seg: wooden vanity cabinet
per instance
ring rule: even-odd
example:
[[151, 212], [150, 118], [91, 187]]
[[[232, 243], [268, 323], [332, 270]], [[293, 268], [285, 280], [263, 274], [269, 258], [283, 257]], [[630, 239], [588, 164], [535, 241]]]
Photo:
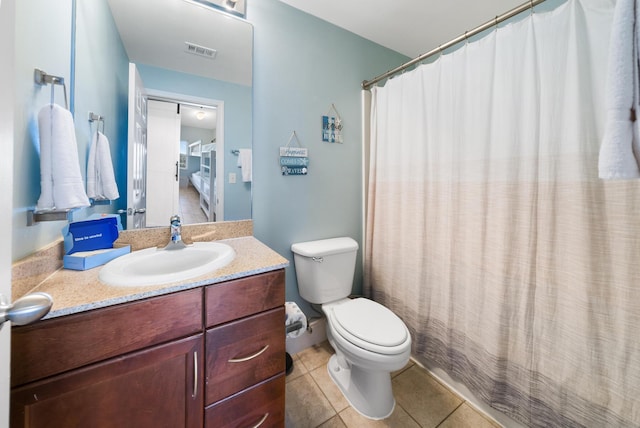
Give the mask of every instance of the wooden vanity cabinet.
[[169, 427], [233, 427], [254, 426], [269, 427], [284, 426], [285, 354], [284, 308], [284, 269], [245, 278], [38, 322], [32, 325], [12, 328], [11, 427]]
[[43, 321], [25, 327], [14, 327], [12, 331], [12, 362], [11, 427], [172, 427], [202, 427], [203, 409], [203, 379], [202, 288], [186, 291]]
[[206, 357], [205, 428], [231, 427], [279, 427], [284, 426], [285, 382], [285, 350], [284, 271], [278, 271], [236, 281], [208, 286], [205, 290], [206, 333], [205, 337]]

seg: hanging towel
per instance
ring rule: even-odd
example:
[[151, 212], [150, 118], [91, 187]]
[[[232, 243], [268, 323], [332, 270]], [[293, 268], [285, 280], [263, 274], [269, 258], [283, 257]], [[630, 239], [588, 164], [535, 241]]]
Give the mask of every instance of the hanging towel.
[[615, 8], [611, 34], [606, 93], [606, 120], [603, 140], [600, 148], [599, 159], [599, 177], [605, 179], [621, 179], [640, 178], [640, 146], [637, 115], [640, 114], [638, 107], [639, 76], [638, 69], [638, 28], [636, 28], [637, 0], [618, 0]]
[[241, 169], [242, 175], [242, 182], [252, 182], [252, 149], [240, 149], [238, 156], [238, 165]]
[[103, 134], [97, 131], [94, 135], [92, 141], [89, 151], [89, 156], [87, 168], [87, 196], [96, 200], [114, 200], [119, 198], [119, 192], [116, 184], [109, 143], [108, 138]]
[[82, 207], [86, 207], [90, 205], [84, 188], [84, 184], [81, 176], [73, 119], [71, 113], [60, 105], [51, 104], [42, 108], [38, 115], [38, 121], [40, 144], [41, 194], [36, 206], [36, 210], [40, 211], [57, 209], [61, 210]]

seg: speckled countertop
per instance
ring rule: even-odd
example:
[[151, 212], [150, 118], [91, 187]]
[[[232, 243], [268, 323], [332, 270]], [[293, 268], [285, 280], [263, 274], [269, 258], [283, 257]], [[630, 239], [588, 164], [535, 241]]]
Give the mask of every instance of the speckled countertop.
[[[105, 285], [98, 278], [101, 267], [85, 271], [78, 271], [63, 269], [57, 269], [27, 292], [41, 291], [50, 294], [53, 298], [54, 303], [51, 311], [44, 319], [52, 318], [137, 300], [221, 282], [284, 268], [289, 261], [252, 236], [243, 236], [218, 240], [229, 245], [236, 251], [236, 257], [230, 264], [213, 272], [187, 280], [168, 284], [136, 287], [118, 287]], [[45, 250], [44, 253], [60, 253], [56, 246]], [[39, 265], [43, 265], [47, 258], [40, 255]], [[143, 248], [151, 246], [147, 241]], [[208, 241], [213, 239], [202, 239], [202, 241]]]

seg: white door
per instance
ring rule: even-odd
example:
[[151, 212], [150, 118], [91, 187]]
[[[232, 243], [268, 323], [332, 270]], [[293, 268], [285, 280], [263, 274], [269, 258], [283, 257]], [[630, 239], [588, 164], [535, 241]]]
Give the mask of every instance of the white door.
[[127, 200], [127, 229], [137, 229], [146, 227], [145, 213], [146, 209], [146, 193], [147, 137], [147, 99], [143, 83], [135, 65], [130, 62], [129, 67], [128, 121]]
[[[0, 99], [0, 145], [3, 151], [0, 157], [0, 206], [4, 207], [6, 215], [3, 220], [3, 229], [6, 234], [5, 239], [0, 239], [0, 292], [7, 300], [11, 300], [11, 244], [13, 191], [12, 187], [13, 177], [13, 146], [14, 142], [13, 129], [13, 108], [14, 96], [13, 85], [9, 82], [14, 82], [14, 36], [15, 0], [0, 0], [0, 52], [3, 52], [3, 58], [0, 62], [0, 82], [4, 82], [3, 95]], [[6, 323], [4, 327], [0, 329], [0, 428], [9, 427], [10, 354], [10, 324]]]
[[168, 226], [171, 216], [179, 213], [179, 159], [180, 137], [180, 118], [179, 107], [177, 103], [153, 100], [148, 100], [147, 131], [147, 200], [146, 225], [151, 227], [156, 226]]

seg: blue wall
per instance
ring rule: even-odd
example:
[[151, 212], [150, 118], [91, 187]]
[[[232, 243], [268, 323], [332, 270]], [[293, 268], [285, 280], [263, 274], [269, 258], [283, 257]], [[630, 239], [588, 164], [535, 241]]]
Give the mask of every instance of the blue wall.
[[[40, 108], [49, 102], [50, 87], [39, 87], [33, 83], [33, 71], [36, 66], [51, 74], [64, 77], [70, 103], [71, 75], [71, 35], [72, 1], [23, 0], [16, 2], [16, 97], [15, 120], [13, 230], [12, 256], [14, 261], [26, 256], [61, 237], [61, 230], [65, 223], [60, 221], [39, 223], [33, 226], [26, 226], [27, 210], [34, 208], [40, 194], [40, 167], [36, 117]], [[76, 53], [75, 122], [80, 168], [84, 178], [86, 174], [86, 163], [90, 134], [87, 116], [89, 110], [107, 117], [106, 133], [111, 142], [112, 156], [117, 169], [126, 159], [126, 135], [127, 57], [105, 0], [94, 1], [78, 0], [77, 4]], [[98, 210], [114, 210], [113, 206], [79, 210], [72, 215], [74, 220], [82, 219]], [[64, 106], [62, 88], [57, 86], [55, 102]], [[123, 207], [127, 189], [119, 185]], [[119, 183], [126, 182], [126, 177], [118, 174]]]
[[[251, 122], [252, 100], [252, 87], [240, 85], [141, 64], [136, 64], [142, 79], [146, 88], [196, 97], [206, 98], [224, 101], [224, 122], [225, 178], [230, 171], [238, 173], [237, 162], [237, 156], [232, 156], [230, 151], [234, 149], [247, 148], [251, 146], [252, 131]], [[226, 178], [224, 191], [225, 199], [225, 221], [251, 218], [251, 183], [243, 183], [240, 179], [234, 184], [229, 184]]]
[[[80, 211], [74, 220], [78, 220], [95, 212], [114, 212], [119, 209], [126, 209], [127, 188], [126, 184], [127, 176], [128, 102], [128, 58], [106, 0], [93, 1], [77, 0], [76, 24], [75, 87], [75, 129], [83, 175], [85, 174], [90, 144], [98, 122], [88, 123], [88, 111], [104, 116], [104, 133], [109, 140], [113, 164], [120, 197], [112, 205], [100, 206]], [[123, 215], [122, 222], [127, 223]]]
[[[258, 0], [248, 5], [247, 19], [254, 25], [254, 88], [253, 143], [254, 179], [253, 202], [254, 236], [291, 261], [286, 273], [286, 299], [298, 302], [309, 315], [308, 305], [299, 297], [290, 247], [292, 243], [339, 236], [351, 236], [362, 244], [362, 147], [360, 87], [362, 81], [373, 77], [406, 61], [406, 57], [274, 0]], [[309, 150], [309, 173], [305, 176], [282, 176], [279, 169], [279, 146], [285, 146], [294, 129], [299, 137], [301, 144]], [[321, 116], [327, 113], [333, 102], [343, 120], [344, 144], [323, 143], [321, 139]], [[360, 293], [362, 288], [362, 271], [358, 268], [353, 293]], [[359, 251], [359, 266], [362, 255]]]

